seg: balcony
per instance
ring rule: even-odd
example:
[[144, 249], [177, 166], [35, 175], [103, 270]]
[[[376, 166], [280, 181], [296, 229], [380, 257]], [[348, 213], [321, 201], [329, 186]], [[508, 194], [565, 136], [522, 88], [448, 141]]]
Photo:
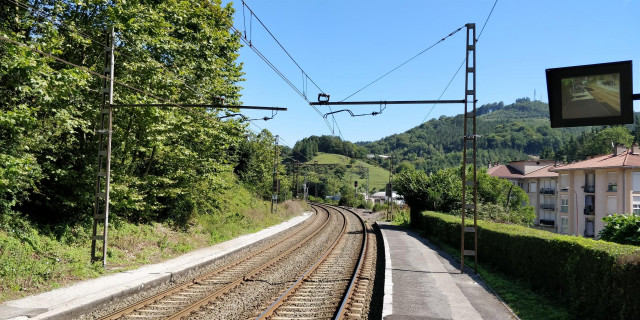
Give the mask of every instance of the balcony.
[[540, 204], [540, 208], [544, 210], [555, 210], [555, 204], [551, 203], [547, 204], [543, 203], [544, 204]]
[[593, 185], [585, 185], [584, 188], [584, 192], [587, 193], [594, 193], [595, 191], [595, 186]]
[[540, 191], [541, 194], [551, 194], [551, 195], [555, 194], [555, 189], [553, 188], [541, 188]]
[[555, 224], [555, 220], [547, 219], [540, 219], [540, 225], [545, 226], [554, 226]]

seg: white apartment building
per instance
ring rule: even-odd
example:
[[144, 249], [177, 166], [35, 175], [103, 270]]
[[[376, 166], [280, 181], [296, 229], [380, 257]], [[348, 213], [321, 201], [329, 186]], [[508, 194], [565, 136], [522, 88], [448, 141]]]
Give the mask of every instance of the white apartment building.
[[634, 213], [640, 215], [640, 148], [635, 143], [630, 151], [621, 146], [616, 146], [612, 154], [596, 156], [589, 159], [550, 169], [559, 175], [557, 203], [557, 217], [558, 225], [557, 232], [565, 234], [597, 238], [599, 231], [603, 229], [604, 225], [602, 218], [615, 213], [622, 214]]

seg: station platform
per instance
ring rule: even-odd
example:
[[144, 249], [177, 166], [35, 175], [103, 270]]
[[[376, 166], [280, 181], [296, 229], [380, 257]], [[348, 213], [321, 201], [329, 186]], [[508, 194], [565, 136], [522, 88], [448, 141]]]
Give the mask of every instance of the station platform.
[[385, 250], [385, 283], [383, 312], [382, 316], [384, 320], [422, 319], [519, 319], [516, 315], [497, 297], [491, 291], [473, 271], [465, 271], [465, 275], [460, 273], [459, 262], [416, 233], [404, 228], [385, 223], [378, 222], [383, 238]]
[[267, 228], [255, 233], [244, 235], [222, 243], [196, 250], [172, 259], [157, 264], [149, 265], [133, 270], [126, 271], [80, 282], [70, 286], [16, 300], [8, 301], [0, 304], [0, 320], [53, 319], [72, 319], [89, 312], [110, 301], [128, 296], [162, 283], [167, 283], [176, 277], [186, 275], [219, 258], [260, 241], [303, 222], [312, 215], [312, 212], [306, 212], [283, 223]]

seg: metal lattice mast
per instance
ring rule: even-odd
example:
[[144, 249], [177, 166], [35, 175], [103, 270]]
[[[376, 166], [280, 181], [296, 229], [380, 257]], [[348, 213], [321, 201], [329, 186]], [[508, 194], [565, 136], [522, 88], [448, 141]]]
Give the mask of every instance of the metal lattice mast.
[[[462, 182], [462, 214], [461, 237], [461, 273], [464, 273], [464, 256], [474, 256], [475, 266], [475, 273], [477, 273], [478, 260], [477, 221], [477, 150], [476, 109], [476, 31], [474, 22], [467, 24], [466, 51], [465, 92], [465, 101], [463, 149]], [[470, 250], [465, 249], [465, 233], [473, 233], [474, 237], [474, 248]], [[466, 227], [465, 221], [467, 210], [468, 209], [473, 211], [474, 224], [473, 227]], [[468, 179], [467, 169], [470, 165], [472, 169], [472, 179]], [[468, 155], [469, 144], [471, 144], [471, 156]], [[469, 201], [471, 197], [472, 202]]]
[[[112, 137], [113, 97], [114, 63], [114, 39], [115, 35], [113, 27], [109, 31], [107, 38], [107, 45], [105, 48], [105, 68], [103, 73], [109, 80], [103, 79], [102, 100], [100, 112], [100, 128], [98, 131], [98, 151], [97, 174], [94, 201], [94, 207], [91, 249], [91, 260], [96, 261], [96, 241], [102, 241], [102, 253], [103, 267], [106, 267], [109, 202], [110, 180], [111, 141]], [[99, 225], [103, 225], [101, 235], [97, 233]]]
[[316, 177], [317, 179], [315, 183], [314, 182], [315, 196], [317, 202], [318, 193], [318, 189], [319, 175], [317, 173], [317, 169], [318, 161], [314, 161], [314, 172], [316, 173]]
[[293, 190], [292, 197], [295, 199], [299, 198], [298, 197], [298, 177], [299, 163], [297, 160], [293, 160], [293, 168], [294, 170], [293, 175], [294, 179], [293, 186]]
[[277, 167], [279, 152], [278, 144], [279, 142], [279, 135], [276, 135], [275, 138], [274, 155], [273, 178], [273, 189], [271, 205], [271, 213], [274, 213], [274, 207], [275, 209], [275, 213], [277, 213], [277, 202], [278, 186]]
[[391, 155], [390, 158], [390, 173], [389, 182], [390, 190], [389, 215], [389, 219], [392, 220], [393, 218], [393, 174], [394, 170], [393, 165], [393, 155]]

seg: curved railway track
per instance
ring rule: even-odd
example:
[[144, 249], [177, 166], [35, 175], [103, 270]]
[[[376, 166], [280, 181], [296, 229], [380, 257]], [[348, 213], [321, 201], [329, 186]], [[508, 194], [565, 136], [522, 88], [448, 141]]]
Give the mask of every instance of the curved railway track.
[[346, 316], [358, 318], [366, 314], [367, 292], [371, 278], [370, 271], [376, 263], [371, 261], [371, 251], [376, 249], [367, 238], [367, 226], [358, 215], [345, 209], [322, 205], [311, 205], [316, 214], [310, 221], [288, 236], [245, 254], [241, 257], [191, 281], [173, 287], [100, 319], [243, 319], [259, 317], [264, 319], [325, 318], [342, 318]]
[[[326, 207], [336, 210], [342, 214], [345, 219], [345, 223], [339, 236], [325, 253], [274, 302], [255, 319], [323, 319], [342, 318], [346, 315], [348, 303], [353, 304], [352, 297], [367, 250], [367, 239], [366, 224], [358, 215], [345, 209], [341, 209], [333, 207]], [[353, 252], [359, 252], [355, 256]]]

